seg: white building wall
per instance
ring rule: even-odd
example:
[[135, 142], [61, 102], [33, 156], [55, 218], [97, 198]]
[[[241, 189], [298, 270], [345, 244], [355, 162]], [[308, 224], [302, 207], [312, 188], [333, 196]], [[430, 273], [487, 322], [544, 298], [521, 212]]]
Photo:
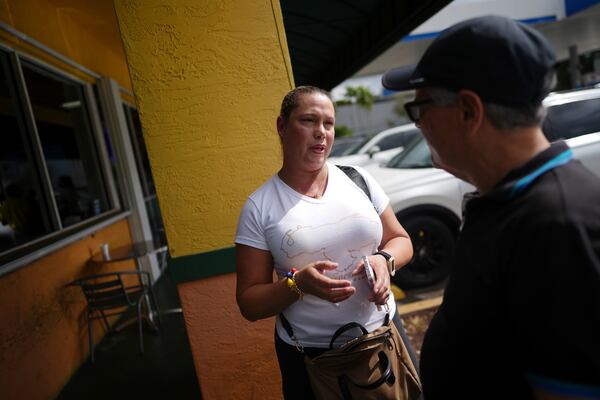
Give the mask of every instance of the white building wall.
[[[565, 4], [568, 0], [455, 0], [437, 14], [417, 28], [406, 38], [396, 44], [353, 76], [332, 90], [332, 94], [335, 100], [342, 99], [347, 86], [365, 86], [376, 96], [381, 97], [389, 95], [381, 85], [381, 76], [387, 69], [416, 63], [436, 35], [441, 31], [459, 21], [478, 16], [490, 14], [502, 15], [519, 20], [530, 22], [546, 36], [554, 46], [559, 60], [563, 61], [569, 59], [569, 47], [575, 45], [579, 54], [600, 49], [600, 3], [591, 6], [583, 11], [566, 17], [567, 9]], [[393, 112], [396, 101], [377, 102], [372, 112], [355, 107], [342, 107], [337, 110], [337, 124], [346, 125], [356, 133], [368, 133], [380, 131], [394, 125], [403, 124], [404, 120]], [[595, 64], [600, 68], [600, 59]]]

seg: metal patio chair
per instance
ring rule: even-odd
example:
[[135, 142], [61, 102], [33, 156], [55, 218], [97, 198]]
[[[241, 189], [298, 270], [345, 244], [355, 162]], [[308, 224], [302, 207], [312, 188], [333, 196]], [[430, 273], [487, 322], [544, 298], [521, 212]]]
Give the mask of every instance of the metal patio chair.
[[[91, 363], [95, 362], [93, 339], [93, 320], [101, 319], [107, 332], [114, 332], [120, 329], [113, 330], [108, 322], [107, 317], [124, 314], [133, 307], [136, 307], [139, 333], [140, 352], [144, 353], [143, 338], [143, 321], [144, 317], [153, 328], [159, 329], [153, 322], [157, 321], [160, 326], [160, 316], [157, 303], [152, 289], [149, 272], [129, 270], [105, 273], [83, 277], [72, 282], [68, 285], [81, 287], [87, 301], [87, 317], [89, 344], [91, 355]], [[137, 277], [137, 283], [129, 285], [124, 282], [124, 277], [133, 275]], [[155, 314], [159, 318], [154, 318]]]

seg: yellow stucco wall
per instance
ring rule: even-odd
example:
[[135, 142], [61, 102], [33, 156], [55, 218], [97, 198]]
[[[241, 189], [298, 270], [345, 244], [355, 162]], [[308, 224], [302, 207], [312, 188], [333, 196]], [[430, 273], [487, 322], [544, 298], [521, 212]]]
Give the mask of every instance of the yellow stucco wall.
[[[238, 0], [114, 0], [116, 8], [163, 218], [172, 257], [181, 258], [231, 246], [240, 209], [248, 195], [277, 171], [281, 162], [281, 151], [275, 125], [281, 99], [294, 85], [279, 2], [275, 0], [254, 1]], [[250, 323], [241, 318], [235, 300], [235, 273], [183, 283], [178, 287], [188, 335], [203, 396], [208, 399], [281, 399], [280, 380], [273, 344], [273, 319]]]
[[[37, 41], [77, 63], [101, 75], [113, 77], [122, 87], [132, 90], [123, 48], [112, 2], [108, 0], [91, 1], [71, 0], [0, 0], [0, 20]], [[24, 51], [85, 80], [92, 81], [89, 76], [63, 63], [8, 33], [0, 30], [0, 38], [16, 49]]]
[[116, 7], [155, 182], [172, 258], [231, 246], [239, 211], [246, 196], [276, 171], [280, 162], [280, 149], [274, 126], [280, 100], [293, 84], [278, 1], [210, 0], [115, 0]]
[[[94, 253], [99, 252], [100, 243], [109, 243], [112, 248], [129, 245], [131, 241], [128, 224], [125, 219], [92, 235], [88, 236], [29, 265], [0, 278], [0, 399], [48, 400], [55, 397], [88, 355], [88, 343], [85, 300], [80, 288], [64, 286], [69, 282], [84, 275], [106, 272], [110, 270], [135, 269], [134, 261], [101, 265], [89, 265], [88, 261]], [[104, 331], [97, 320], [94, 330], [96, 342], [103, 336]]]

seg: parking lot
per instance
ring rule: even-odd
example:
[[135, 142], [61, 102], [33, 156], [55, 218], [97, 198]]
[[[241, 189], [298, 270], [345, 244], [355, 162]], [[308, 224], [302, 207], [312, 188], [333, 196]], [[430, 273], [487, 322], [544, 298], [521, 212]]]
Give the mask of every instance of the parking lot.
[[399, 312], [401, 316], [407, 334], [411, 341], [417, 355], [419, 356], [423, 338], [431, 320], [442, 300], [444, 290], [445, 282], [443, 282], [429, 287], [409, 290], [405, 291], [405, 298], [397, 302]]

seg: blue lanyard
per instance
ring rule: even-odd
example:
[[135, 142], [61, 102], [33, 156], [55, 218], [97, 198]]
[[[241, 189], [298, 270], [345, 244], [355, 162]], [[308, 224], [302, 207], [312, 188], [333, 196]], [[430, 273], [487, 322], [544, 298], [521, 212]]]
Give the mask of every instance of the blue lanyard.
[[529, 174], [518, 180], [512, 188], [512, 189], [507, 196], [509, 199], [513, 199], [523, 192], [533, 181], [541, 175], [550, 170], [567, 163], [573, 159], [573, 153], [571, 149], [568, 149], [547, 162]]

